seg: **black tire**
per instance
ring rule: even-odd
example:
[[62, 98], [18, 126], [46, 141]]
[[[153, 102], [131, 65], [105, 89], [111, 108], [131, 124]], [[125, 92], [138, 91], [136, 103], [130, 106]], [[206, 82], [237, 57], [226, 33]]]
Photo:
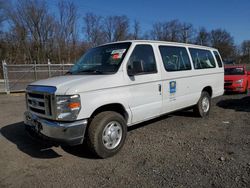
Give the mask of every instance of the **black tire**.
[[[110, 111], [106, 111], [98, 114], [97, 114], [91, 122], [89, 127], [88, 128], [87, 139], [87, 143], [90, 150], [96, 155], [101, 158], [105, 158], [110, 157], [116, 154], [121, 149], [124, 144], [126, 138], [127, 130], [127, 126], [123, 116], [118, 113]], [[107, 127], [113, 122], [118, 122], [119, 127], [121, 127], [120, 132], [121, 136], [119, 140], [119, 145], [117, 140], [118, 145], [112, 148], [107, 148], [103, 140], [104, 129], [107, 130]], [[111, 134], [107, 137], [111, 140]], [[112, 140], [116, 140], [116, 137], [115, 139], [113, 138]]]
[[246, 85], [246, 89], [244, 93], [247, 94], [248, 94], [248, 82]]
[[[198, 102], [194, 107], [193, 109], [194, 113], [197, 117], [207, 117], [209, 114], [211, 106], [211, 97], [208, 92], [204, 91], [202, 91], [200, 98]], [[203, 100], [206, 100], [207, 98], [208, 105], [208, 109], [206, 108], [205, 110], [204, 107], [202, 107], [202, 104]]]

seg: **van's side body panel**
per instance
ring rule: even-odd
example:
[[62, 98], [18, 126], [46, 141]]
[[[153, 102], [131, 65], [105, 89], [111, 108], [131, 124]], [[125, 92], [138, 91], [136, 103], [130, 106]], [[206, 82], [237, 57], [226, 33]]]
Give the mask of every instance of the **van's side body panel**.
[[[129, 94], [128, 103], [133, 115], [131, 124], [135, 124], [144, 120], [151, 119], [160, 115], [171, 112], [176, 110], [195, 105], [198, 101], [201, 95], [202, 90], [206, 87], [210, 87], [212, 90], [212, 98], [222, 95], [224, 92], [223, 88], [224, 84], [223, 80], [224, 76], [224, 71], [223, 67], [218, 67], [217, 62], [215, 68], [205, 69], [194, 69], [192, 59], [188, 50], [188, 46], [181, 44], [172, 44], [153, 43], [154, 50], [157, 63], [158, 73], [156, 74], [141, 75], [129, 77], [126, 71], [127, 65], [125, 61], [123, 64], [123, 69], [124, 77], [129, 88]], [[168, 72], [164, 68], [159, 48], [160, 45], [185, 47], [189, 55], [190, 61], [192, 66], [191, 70]], [[170, 86], [173, 81], [176, 85], [175, 91], [172, 93]], [[211, 48], [201, 47], [195, 47], [199, 49], [206, 49], [212, 52]], [[149, 44], [147, 43], [139, 42], [135, 44]], [[161, 92], [159, 92], [159, 83], [161, 86]], [[162, 101], [159, 101], [160, 97]], [[161, 106], [159, 111], [159, 106]]]

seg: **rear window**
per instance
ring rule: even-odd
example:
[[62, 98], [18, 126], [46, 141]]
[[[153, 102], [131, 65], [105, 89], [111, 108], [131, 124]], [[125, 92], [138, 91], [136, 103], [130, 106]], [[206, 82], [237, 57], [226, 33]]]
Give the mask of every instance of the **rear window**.
[[219, 67], [222, 67], [222, 61], [218, 52], [217, 51], [213, 51], [214, 54], [217, 61]]
[[224, 74], [227, 75], [244, 75], [244, 68], [242, 67], [234, 67], [232, 68], [225, 68]]
[[195, 69], [203, 69], [214, 68], [216, 67], [215, 60], [212, 54], [209, 50], [199, 49], [193, 48], [189, 48], [189, 49], [192, 59], [194, 66]]
[[159, 46], [159, 48], [163, 62], [164, 66], [166, 71], [178, 71], [189, 70], [191, 69], [191, 65], [190, 61], [186, 48], [182, 47], [164, 46]]

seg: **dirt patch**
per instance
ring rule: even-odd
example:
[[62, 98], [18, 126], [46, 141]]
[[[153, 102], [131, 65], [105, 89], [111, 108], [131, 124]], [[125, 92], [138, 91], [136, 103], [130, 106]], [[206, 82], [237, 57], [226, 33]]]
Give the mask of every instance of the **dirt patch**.
[[32, 139], [26, 134], [22, 120], [23, 113], [25, 109], [24, 95], [0, 95], [0, 125], [1, 129], [0, 142], [0, 187], [43, 187], [47, 186], [62, 187], [115, 187], [120, 186], [135, 187], [250, 187], [250, 97], [245, 95], [226, 95], [213, 100], [212, 109], [209, 118], [202, 119], [194, 117], [191, 111], [184, 111], [173, 113], [151, 121], [130, 127], [124, 149], [114, 157], [102, 160], [96, 158], [86, 150], [86, 146], [68, 147], [56, 147], [41, 143]]

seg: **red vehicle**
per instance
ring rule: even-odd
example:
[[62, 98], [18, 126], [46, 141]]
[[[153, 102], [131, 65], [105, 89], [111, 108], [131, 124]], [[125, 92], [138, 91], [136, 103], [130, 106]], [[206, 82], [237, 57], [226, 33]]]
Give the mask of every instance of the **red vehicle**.
[[226, 66], [225, 66], [224, 85], [224, 90], [227, 91], [238, 92], [240, 93], [247, 92], [250, 87], [250, 71], [246, 71], [246, 66], [244, 65], [228, 65]]

